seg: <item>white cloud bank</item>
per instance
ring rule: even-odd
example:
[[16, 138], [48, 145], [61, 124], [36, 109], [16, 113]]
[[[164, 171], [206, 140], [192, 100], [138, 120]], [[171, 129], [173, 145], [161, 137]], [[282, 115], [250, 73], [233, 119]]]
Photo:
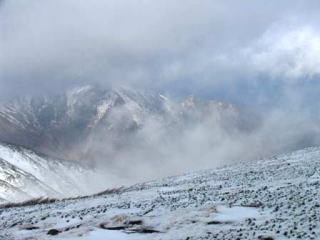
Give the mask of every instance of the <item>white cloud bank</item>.
[[287, 30], [283, 25], [282, 27], [269, 29], [255, 44], [247, 49], [244, 53], [245, 57], [257, 72], [268, 73], [270, 77], [292, 81], [314, 78], [320, 74], [320, 32], [311, 26], [299, 26], [295, 28]]

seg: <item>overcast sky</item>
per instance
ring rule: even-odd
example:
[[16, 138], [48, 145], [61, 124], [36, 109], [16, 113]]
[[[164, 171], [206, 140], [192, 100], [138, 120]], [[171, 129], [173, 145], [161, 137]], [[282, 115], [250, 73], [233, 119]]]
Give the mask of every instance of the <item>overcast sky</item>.
[[275, 106], [289, 101], [302, 105], [314, 103], [317, 98], [319, 90], [320, 58], [320, 2], [316, 0], [268, 0], [221, 1], [215, 0], [163, 0], [159, 1], [139, 0], [48, 0], [3, 0], [0, 9], [0, 95], [5, 96], [60, 90], [75, 85], [85, 83], [98, 83], [108, 85], [132, 85], [138, 88], [154, 88], [174, 94], [193, 94], [205, 97], [221, 99], [242, 104], [265, 106]]

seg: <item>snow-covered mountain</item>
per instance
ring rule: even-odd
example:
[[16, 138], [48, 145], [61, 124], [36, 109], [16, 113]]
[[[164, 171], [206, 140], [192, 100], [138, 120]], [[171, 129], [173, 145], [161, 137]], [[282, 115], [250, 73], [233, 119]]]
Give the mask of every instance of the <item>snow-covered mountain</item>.
[[170, 98], [161, 94], [147, 91], [136, 91], [124, 88], [110, 89], [105, 89], [94, 86], [86, 85], [69, 90], [58, 95], [49, 95], [33, 97], [24, 97], [7, 102], [0, 103], [0, 141], [21, 145], [45, 154], [59, 158], [75, 160], [84, 159], [93, 159], [97, 155], [108, 158], [108, 153], [97, 154], [98, 150], [94, 144], [103, 142], [105, 146], [111, 145], [117, 148], [127, 144], [139, 130], [152, 121], [164, 128], [169, 132], [173, 130], [178, 132], [182, 129], [188, 128], [188, 124], [194, 124], [211, 118], [216, 124], [220, 124], [227, 129], [247, 130], [253, 126], [252, 122], [248, 123], [247, 116], [233, 105], [211, 100], [198, 100], [192, 97], [178, 100]]
[[[183, 99], [174, 99], [164, 95], [150, 91], [137, 91], [125, 88], [115, 88], [106, 89], [95, 86], [87, 85], [77, 87], [57, 95], [52, 94], [24, 97], [0, 103], [0, 142], [6, 142], [13, 145], [0, 144], [1, 183], [0, 188], [0, 201], [18, 201], [40, 196], [53, 197], [77, 196], [81, 194], [87, 194], [99, 190], [98, 186], [84, 189], [86, 185], [77, 180], [86, 178], [93, 170], [83, 170], [82, 163], [91, 168], [98, 165], [103, 167], [101, 179], [106, 182], [98, 185], [106, 187], [111, 185], [113, 176], [120, 179], [125, 165], [134, 165], [136, 172], [145, 167], [144, 159], [146, 155], [150, 156], [149, 166], [160, 163], [162, 159], [183, 158], [183, 156], [169, 156], [171, 149], [180, 144], [180, 139], [187, 139], [188, 135], [184, 132], [204, 125], [229, 131], [246, 131], [254, 125], [247, 120], [247, 115], [233, 105], [213, 100], [201, 100], [190, 97]], [[133, 176], [123, 173], [128, 179], [119, 184], [127, 184]], [[151, 178], [151, 172], [148, 176], [134, 179], [135, 182]], [[188, 149], [187, 140], [183, 147]], [[156, 177], [163, 176], [160, 172]], [[63, 161], [57, 159], [69, 160], [69, 162]], [[176, 173], [170, 172], [165, 175]]]
[[48, 157], [41, 154], [40, 155], [28, 149], [8, 144], [0, 143], [0, 203], [9, 202], [14, 202], [26, 200], [31, 198], [46, 197], [59, 197], [57, 198], [76, 196], [82, 195], [91, 192], [98, 191], [93, 186], [89, 187], [89, 179], [90, 173], [94, 176], [94, 172], [79, 165], [79, 163], [68, 161], [64, 161]]
[[104, 193], [100, 195], [78, 199], [58, 201], [54, 203], [31, 206], [6, 208], [0, 209], [0, 239], [51, 239], [54, 234], [56, 239], [89, 240], [107, 240], [111, 239], [126, 240], [144, 239], [165, 240], [236, 239], [262, 239], [266, 240], [305, 239], [320, 239], [320, 148], [309, 148], [303, 150], [258, 161], [244, 162], [211, 170], [202, 171], [145, 183]]

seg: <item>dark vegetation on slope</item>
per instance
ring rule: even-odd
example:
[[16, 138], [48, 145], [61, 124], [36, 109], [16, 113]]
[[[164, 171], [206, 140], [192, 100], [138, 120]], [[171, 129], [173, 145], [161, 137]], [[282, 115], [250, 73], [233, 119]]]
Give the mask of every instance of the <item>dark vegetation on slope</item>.
[[54, 203], [59, 201], [74, 200], [82, 199], [104, 195], [113, 194], [118, 194], [122, 192], [125, 188], [121, 187], [119, 188], [108, 189], [98, 193], [92, 195], [73, 197], [75, 198], [65, 198], [61, 199], [55, 198], [36, 198], [28, 200], [21, 202], [13, 202], [2, 204], [0, 205], [0, 209], [5, 209], [9, 208], [18, 207], [32, 206], [40, 204], [47, 204]]

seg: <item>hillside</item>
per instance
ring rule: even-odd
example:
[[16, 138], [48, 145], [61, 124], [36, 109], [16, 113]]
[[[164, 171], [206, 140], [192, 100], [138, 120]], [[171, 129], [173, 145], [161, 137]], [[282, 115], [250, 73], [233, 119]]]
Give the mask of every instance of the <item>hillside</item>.
[[70, 239], [74, 240], [95, 239], [115, 239], [119, 240], [150, 239], [194, 240], [207, 239], [282, 239], [319, 239], [320, 235], [320, 190], [320, 148], [309, 148], [295, 152], [257, 161], [239, 163], [211, 170], [202, 171], [145, 183], [99, 195], [80, 199], [58, 201], [54, 203], [30, 206], [0, 209], [0, 231], [3, 239]]
[[37, 153], [31, 150], [25, 148], [3, 143], [0, 143], [0, 203], [23, 201], [31, 198], [44, 197], [66, 197], [77, 196], [98, 191], [94, 187], [88, 188], [90, 175], [94, 174], [94, 172], [82, 166], [78, 162], [65, 161], [49, 157], [45, 155]]

